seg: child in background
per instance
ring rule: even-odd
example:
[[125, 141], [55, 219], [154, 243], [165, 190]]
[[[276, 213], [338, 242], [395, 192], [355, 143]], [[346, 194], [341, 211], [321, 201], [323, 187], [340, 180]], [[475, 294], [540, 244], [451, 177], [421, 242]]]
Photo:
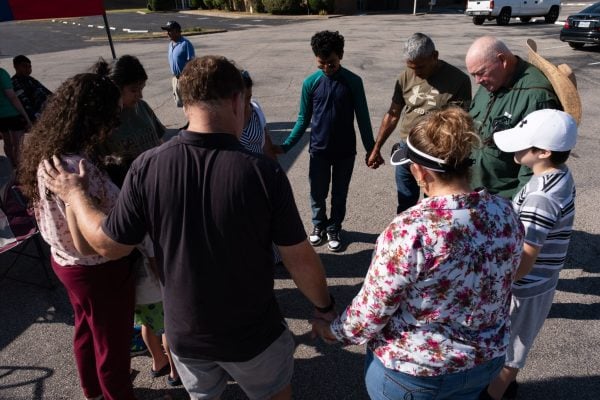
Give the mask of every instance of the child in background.
[[164, 330], [164, 314], [162, 300], [162, 292], [159, 284], [156, 264], [150, 239], [147, 236], [142, 249], [138, 248], [144, 257], [138, 257], [136, 265], [136, 305], [134, 315], [134, 321], [136, 325], [141, 325], [141, 335], [152, 357], [152, 365], [150, 371], [151, 377], [158, 377], [168, 374], [167, 384], [171, 386], [178, 386], [182, 384], [172, 360]]
[[481, 395], [480, 399], [513, 399], [517, 397], [516, 375], [524, 366], [529, 351], [550, 310], [561, 270], [566, 257], [575, 215], [575, 187], [572, 175], [565, 163], [576, 142], [577, 128], [575, 120], [563, 111], [546, 109], [533, 112], [526, 117], [514, 128], [494, 133], [494, 140], [498, 148], [505, 152], [514, 152], [515, 162], [533, 169], [531, 180], [514, 196], [513, 205], [525, 228], [526, 233], [521, 262], [512, 286], [511, 321], [511, 336], [504, 367], [498, 376]]

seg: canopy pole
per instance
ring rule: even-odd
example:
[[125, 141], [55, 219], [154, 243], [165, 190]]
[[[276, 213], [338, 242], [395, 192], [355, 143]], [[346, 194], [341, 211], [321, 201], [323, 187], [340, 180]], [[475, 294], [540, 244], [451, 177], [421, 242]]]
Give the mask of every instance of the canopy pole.
[[110, 47], [113, 59], [116, 59], [116, 55], [109, 26], [106, 14], [106, 12], [103, 12], [103, 16], [104, 24], [109, 42]]

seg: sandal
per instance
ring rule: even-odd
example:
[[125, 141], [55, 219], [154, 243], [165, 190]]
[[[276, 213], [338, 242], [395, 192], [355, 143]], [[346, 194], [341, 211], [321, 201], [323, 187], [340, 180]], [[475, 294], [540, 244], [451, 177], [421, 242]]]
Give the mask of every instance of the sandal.
[[157, 371], [151, 368], [150, 371], [151, 376], [155, 378], [158, 377], [165, 375], [170, 372], [170, 366], [168, 362], [167, 364]]
[[181, 377], [173, 378], [169, 375], [167, 378], [167, 384], [172, 387], [174, 387], [182, 385], [182, 382], [180, 378]]

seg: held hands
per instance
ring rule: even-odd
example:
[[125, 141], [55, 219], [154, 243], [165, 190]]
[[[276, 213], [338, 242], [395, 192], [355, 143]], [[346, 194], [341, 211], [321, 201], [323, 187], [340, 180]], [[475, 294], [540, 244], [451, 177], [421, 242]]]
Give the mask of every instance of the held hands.
[[60, 198], [64, 202], [68, 204], [71, 195], [78, 191], [86, 192], [88, 184], [86, 164], [84, 160], [79, 160], [79, 173], [70, 173], [65, 170], [60, 159], [54, 155], [51, 160], [43, 160], [44, 172], [43, 170], [44, 180], [44, 184], [46, 188]]
[[337, 312], [333, 310], [327, 313], [321, 313], [315, 309], [313, 319], [309, 320], [312, 326], [311, 338], [315, 339], [317, 336], [321, 337], [324, 342], [328, 344], [334, 344], [337, 342], [337, 338], [333, 334], [330, 328], [331, 321], [332, 321], [338, 316]]
[[380, 151], [376, 149], [373, 149], [369, 155], [367, 157], [366, 162], [367, 166], [373, 169], [376, 169], [381, 165], [385, 164], [385, 162], [381, 155]]

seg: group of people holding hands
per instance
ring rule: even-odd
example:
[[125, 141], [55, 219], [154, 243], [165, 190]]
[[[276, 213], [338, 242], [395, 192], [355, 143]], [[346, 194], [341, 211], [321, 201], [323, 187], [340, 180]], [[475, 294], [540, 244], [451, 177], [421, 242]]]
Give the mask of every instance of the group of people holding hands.
[[[314, 308], [312, 331], [329, 343], [366, 344], [365, 383], [371, 399], [498, 399], [516, 397], [516, 377], [549, 311], [566, 254], [574, 217], [574, 181], [565, 163], [575, 143], [580, 110], [564, 110], [558, 93], [564, 87], [546, 78], [546, 71], [512, 54], [505, 44], [493, 37], [478, 38], [467, 51], [466, 68], [480, 86], [473, 98], [469, 76], [441, 59], [430, 37], [417, 32], [405, 42], [405, 66], [395, 83], [391, 104], [374, 139], [362, 79], [341, 65], [345, 40], [339, 32], [321, 31], [310, 39], [318, 70], [303, 81], [297, 123], [281, 146], [270, 143], [262, 110], [251, 98], [252, 79], [230, 60], [217, 55], [190, 59], [174, 82], [189, 125], [171, 140], [160, 143], [164, 128], [141, 97], [146, 75], [120, 82], [118, 63], [138, 64], [136, 57], [123, 56], [111, 70], [105, 64], [66, 80], [52, 96], [26, 142], [18, 179], [34, 208], [43, 237], [51, 246], [52, 266], [66, 288], [75, 311], [74, 349], [81, 383], [86, 399], [135, 399], [129, 376], [128, 348], [134, 309], [153, 335], [166, 332], [165, 341], [154, 346], [152, 372], [169, 365], [169, 381], [181, 380], [192, 399], [218, 399], [232, 378], [251, 399], [290, 399], [295, 344], [273, 293], [275, 253]], [[341, 232], [356, 154], [355, 116], [365, 151], [365, 164], [374, 170], [386, 162], [381, 148], [399, 124], [400, 137], [389, 161], [395, 165], [398, 203], [395, 217], [379, 236], [362, 289], [344, 310], [338, 308], [328, 289], [324, 268], [313, 247], [327, 242], [331, 252], [344, 250]], [[310, 125], [309, 174], [313, 229], [306, 235], [287, 176], [274, 158], [295, 145]], [[162, 297], [143, 307], [134, 299], [134, 264], [144, 262], [146, 275], [157, 277]], [[328, 217], [326, 200], [331, 186], [331, 205]]]

